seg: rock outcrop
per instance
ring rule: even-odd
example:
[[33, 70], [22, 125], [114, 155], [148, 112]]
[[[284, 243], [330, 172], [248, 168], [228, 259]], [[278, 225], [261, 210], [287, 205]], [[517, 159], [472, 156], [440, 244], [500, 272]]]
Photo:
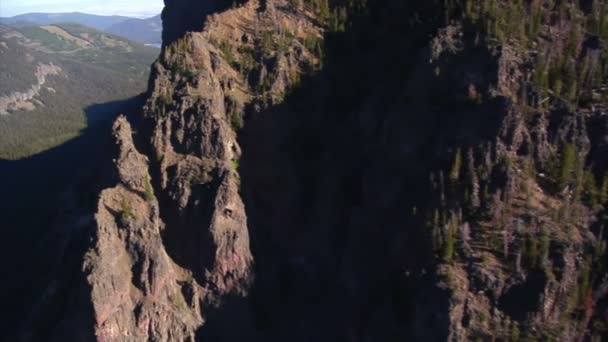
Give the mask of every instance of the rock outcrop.
[[91, 288], [91, 300], [93, 304], [95, 317], [95, 335], [100, 341], [182, 340], [193, 340], [196, 329], [202, 322], [200, 314], [194, 309], [199, 305], [193, 298], [186, 296], [187, 290], [197, 293], [188, 280], [188, 274], [175, 265], [166, 252], [162, 243], [161, 232], [164, 226], [159, 216], [159, 207], [150, 184], [147, 158], [138, 152], [133, 144], [131, 128], [125, 117], [120, 117], [114, 125], [114, 133], [120, 152], [116, 161], [120, 182], [116, 187], [101, 192], [96, 218], [97, 228], [94, 247], [85, 256], [84, 270]]
[[[60, 67], [53, 64], [54, 63], [46, 64], [38, 63], [37, 70], [36, 68], [35, 76], [37, 83], [32, 85], [30, 88], [22, 92], [15, 92], [1, 96], [0, 97], [0, 115], [8, 115], [10, 112], [22, 110], [26, 111], [35, 109], [35, 102], [39, 105], [44, 105], [35, 99], [39, 94], [47, 79], [47, 77], [60, 75], [61, 71], [62, 71]], [[46, 88], [47, 91], [55, 92], [52, 88]]]
[[[320, 37], [320, 31], [303, 12], [262, 8], [258, 1], [249, 1], [244, 5], [210, 17], [197, 16], [200, 32], [184, 32], [184, 27], [167, 40], [158, 62], [154, 64], [149, 95], [138, 137], [141, 154], [133, 143], [131, 129], [125, 118], [120, 118], [113, 129], [120, 148], [116, 163], [120, 185], [102, 192], [96, 217], [95, 247], [87, 253], [85, 264], [96, 320], [95, 335], [102, 340], [194, 340], [198, 330], [215, 310], [220, 310], [225, 301], [246, 296], [253, 282], [253, 258], [250, 251], [249, 230], [244, 204], [239, 193], [240, 179], [238, 170], [241, 153], [236, 131], [246, 112], [253, 113], [281, 100], [300, 74], [313, 69], [318, 60], [302, 43], [309, 36]], [[174, 4], [166, 7], [163, 17], [183, 16], [184, 8]], [[171, 19], [165, 19], [166, 33], [174, 29]], [[276, 41], [279, 34], [284, 41]], [[275, 50], [281, 44], [281, 52]]]

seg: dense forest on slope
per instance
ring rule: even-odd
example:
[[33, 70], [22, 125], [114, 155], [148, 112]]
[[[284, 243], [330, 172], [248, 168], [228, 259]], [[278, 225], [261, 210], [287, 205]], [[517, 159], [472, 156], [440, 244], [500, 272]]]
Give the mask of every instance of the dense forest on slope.
[[[81, 130], [86, 128], [85, 108], [94, 104], [129, 98], [145, 90], [150, 64], [156, 57], [158, 51], [79, 25], [68, 24], [59, 26], [26, 26], [16, 29], [2, 26], [0, 52], [3, 63], [1, 76], [0, 91], [4, 113], [0, 117], [0, 159], [18, 159], [33, 155], [59, 145], [79, 135]], [[48, 75], [39, 79], [45, 82], [36, 89], [38, 82], [37, 75], [46, 68], [50, 70]], [[35, 94], [29, 100], [21, 100], [30, 90]], [[96, 122], [104, 117], [88, 118]]]

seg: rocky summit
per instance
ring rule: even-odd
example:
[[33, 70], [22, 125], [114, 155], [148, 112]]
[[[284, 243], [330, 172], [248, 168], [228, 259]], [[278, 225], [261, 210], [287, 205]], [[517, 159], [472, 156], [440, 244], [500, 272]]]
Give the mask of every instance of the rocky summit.
[[111, 153], [96, 156], [113, 163], [75, 192], [95, 189], [95, 205], [76, 204], [53, 221], [47, 233], [52, 237], [43, 255], [53, 261], [35, 277], [39, 286], [30, 290], [11, 340], [38, 341], [608, 341], [608, 82], [608, 2], [604, 0], [417, 0], [164, 0], [162, 51], [152, 66], [147, 93], [139, 109], [118, 118], [113, 125]]

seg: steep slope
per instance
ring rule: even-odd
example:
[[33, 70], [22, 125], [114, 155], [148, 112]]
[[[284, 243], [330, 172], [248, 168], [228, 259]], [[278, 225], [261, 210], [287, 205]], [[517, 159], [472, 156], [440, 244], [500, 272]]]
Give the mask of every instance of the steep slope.
[[[70, 326], [80, 322], [75, 336], [95, 336], [99, 339], [187, 340], [201, 337], [203, 324], [216, 318], [216, 313], [232, 307], [235, 313], [230, 319], [247, 325], [249, 329], [224, 330], [232, 336], [246, 336], [252, 331], [253, 323], [245, 297], [254, 281], [247, 218], [239, 191], [238, 162], [240, 150], [232, 125], [241, 121], [243, 108], [250, 105], [262, 108], [280, 100], [302, 72], [312, 70], [318, 59], [305, 48], [302, 41], [310, 36], [318, 39], [320, 32], [307, 12], [261, 7], [259, 2], [253, 1], [214, 17], [201, 17], [202, 32], [187, 33], [168, 46], [153, 67], [148, 99], [138, 131], [139, 151], [145, 152], [147, 158], [138, 152], [131, 141], [131, 129], [123, 118], [114, 125], [119, 151], [116, 160], [118, 186], [101, 193], [91, 245], [83, 267], [86, 286], [77, 291], [54, 335], [58, 339], [66, 338]], [[26, 324], [23, 336], [35, 336], [36, 327]], [[28, 322], [37, 322], [45, 311], [35, 310]], [[236, 49], [245, 38], [251, 46], [247, 49]], [[266, 48], [263, 55], [256, 53], [262, 46]], [[48, 298], [42, 296], [41, 303], [48, 302]], [[281, 43], [283, 52], [275, 51]], [[277, 39], [289, 35], [284, 42]]]
[[[226, 15], [207, 21], [207, 34], [218, 42], [224, 60], [256, 82], [259, 75], [272, 75], [263, 99], [247, 90], [236, 76], [227, 82], [231, 95], [224, 103], [247, 117], [243, 140], [242, 187], [257, 266], [255, 299], [267, 307], [256, 315], [266, 317], [269, 336], [335, 338], [351, 334], [383, 338], [416, 336], [420, 340], [529, 337], [575, 339], [585, 333], [589, 319], [601, 322], [604, 309], [592, 310], [605, 295], [604, 238], [601, 227], [603, 214], [593, 184], [600, 183], [607, 166], [600, 154], [585, 158], [586, 150], [601, 148], [605, 131], [600, 97], [579, 102], [593, 89], [580, 87], [580, 97], [544, 89], [533, 76], [546, 67], [538, 52], [527, 52], [528, 43], [538, 50], [568, 53], [568, 44], [578, 46], [570, 62], [581, 67], [602, 51], [590, 44], [597, 36], [579, 36], [582, 11], [573, 4], [500, 4], [486, 8], [482, 1], [445, 6], [369, 2], [365, 5], [336, 3], [327, 23], [329, 31], [325, 69], [300, 91], [284, 99], [274, 88], [294, 64], [277, 62], [277, 71], [250, 70], [243, 53], [252, 39], [232, 33], [239, 24]], [[206, 112], [223, 113], [221, 106], [183, 104], [174, 95], [192, 91], [183, 76], [167, 85], [164, 77], [155, 77], [158, 99], [148, 106], [158, 118], [152, 122], [152, 156], [158, 159], [160, 189], [175, 189], [163, 206], [168, 211], [179, 198], [177, 213], [188, 208], [188, 182], [171, 180], [190, 177], [174, 154], [222, 157], [228, 149], [194, 131]], [[204, 78], [212, 83], [225, 72], [218, 61], [212, 75], [205, 74], [210, 67], [196, 60], [197, 52], [213, 51], [213, 47], [189, 48], [189, 34], [176, 50], [189, 56], [170, 74], [174, 77], [202, 68]], [[526, 32], [509, 41], [515, 18], [529, 22]], [[569, 22], [566, 37], [554, 40], [549, 34]], [[266, 1], [266, 10], [279, 12], [289, 4]], [[328, 316], [345, 317], [327, 329]], [[168, 245], [192, 229], [187, 228], [175, 238], [167, 234]], [[187, 247], [180, 245], [180, 257], [189, 260]], [[316, 298], [307, 307], [296, 298]], [[562, 89], [572, 88], [572, 80], [565, 80]], [[593, 123], [596, 132], [590, 136], [586, 128]], [[310, 322], [300, 330], [293, 323]], [[388, 283], [393, 289], [378, 295]], [[513, 301], [527, 301], [528, 305], [512, 305]], [[329, 315], [311, 316], [320, 309]], [[174, 120], [173, 107], [182, 111]], [[315, 15], [322, 19], [322, 4]], [[287, 297], [271, 299], [277, 292]], [[558, 14], [559, 22], [548, 20]], [[240, 47], [229, 43], [238, 39]], [[353, 324], [359, 331], [348, 331]]]
[[602, 1], [573, 2], [533, 1], [315, 1], [251, 0], [238, 3], [169, 0], [163, 14], [163, 50], [153, 68], [146, 102], [134, 135], [125, 118], [116, 121], [115, 187], [102, 191], [83, 268], [82, 285], [76, 290], [54, 336], [65, 340], [74, 325], [82, 336], [95, 336], [100, 340], [256, 340], [335, 341], [596, 340], [607, 339], [608, 289], [605, 228], [608, 203], [607, 119], [605, 89], [606, 4]]
[[202, 323], [198, 312], [190, 314], [178, 281], [183, 281], [184, 287], [196, 292], [196, 288], [188, 287], [187, 274], [180, 274], [163, 248], [160, 234], [163, 227], [159, 215], [159, 209], [150, 184], [150, 177], [147, 172], [148, 164], [147, 158], [137, 152], [133, 144], [131, 127], [125, 118], [121, 117], [115, 122], [114, 131], [119, 147], [119, 157], [116, 163], [121, 183], [115, 188], [104, 190], [100, 197], [96, 219], [99, 229], [97, 233], [95, 247], [86, 256], [84, 268], [89, 275], [92, 291], [91, 296], [95, 312], [97, 338], [103, 340], [114, 340], [128, 338], [135, 340], [167, 339], [182, 340], [192, 339], [196, 327]]

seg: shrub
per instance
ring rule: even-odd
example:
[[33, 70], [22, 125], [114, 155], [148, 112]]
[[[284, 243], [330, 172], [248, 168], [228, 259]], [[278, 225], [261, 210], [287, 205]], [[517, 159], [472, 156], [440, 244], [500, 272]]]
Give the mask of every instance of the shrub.
[[460, 172], [462, 165], [462, 157], [460, 148], [458, 148], [452, 165], [449, 178], [452, 183], [452, 184], [456, 184], [458, 181], [460, 176]]
[[123, 198], [121, 202], [121, 219], [123, 223], [128, 221], [130, 219], [135, 217], [133, 210], [133, 209], [130, 204], [127, 200]]
[[608, 204], [608, 173], [605, 175], [604, 175], [601, 188], [599, 192], [599, 199], [601, 203], [601, 204], [605, 205]]
[[242, 129], [244, 126], [244, 122], [243, 113], [238, 111], [234, 111], [230, 113], [230, 119], [231, 125], [234, 131], [238, 131]]
[[444, 262], [452, 262], [455, 256], [456, 241], [456, 237], [458, 226], [458, 221], [456, 215], [452, 215], [452, 217], [448, 225], [447, 224], [447, 228], [442, 254]]
[[153, 188], [151, 184], [151, 182], [149, 176], [146, 176], [145, 183], [145, 198], [147, 202], [153, 201], [155, 197], [154, 196]]
[[234, 67], [238, 66], [238, 64], [235, 57], [233, 52], [232, 47], [227, 41], [222, 41], [219, 47], [226, 62], [230, 65]]
[[240, 56], [239, 68], [242, 75], [245, 76], [254, 69], [256, 65], [255, 52], [253, 48], [249, 46], [243, 45], [244, 46], [239, 46], [238, 50], [237, 50]]
[[576, 148], [574, 144], [567, 144], [564, 148], [561, 158], [560, 173], [558, 181], [559, 190], [561, 191], [568, 183], [572, 179], [572, 175], [577, 161], [577, 155]]
[[594, 175], [591, 171], [587, 170], [584, 174], [583, 187], [583, 198], [587, 203], [589, 205], [593, 208], [600, 204], [600, 194], [601, 190], [598, 188], [596, 180]]
[[264, 56], [271, 56], [275, 50], [276, 47], [275, 44], [273, 33], [270, 31], [263, 32], [259, 45]]

